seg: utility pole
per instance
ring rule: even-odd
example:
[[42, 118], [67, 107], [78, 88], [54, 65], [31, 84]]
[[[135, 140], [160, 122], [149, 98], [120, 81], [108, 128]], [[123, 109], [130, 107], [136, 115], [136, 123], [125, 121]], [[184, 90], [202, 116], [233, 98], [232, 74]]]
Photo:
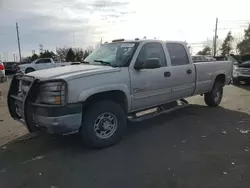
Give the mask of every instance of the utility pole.
[[217, 30], [218, 22], [218, 18], [216, 18], [215, 30], [214, 43], [214, 54], [212, 55], [216, 56], [216, 50], [218, 49], [216, 49], [217, 35]]
[[44, 46], [41, 44], [39, 44], [39, 49], [40, 53], [43, 53], [44, 51]]
[[4, 52], [4, 61], [7, 62], [8, 60], [8, 53], [6, 52]]
[[73, 37], [74, 47], [76, 47], [75, 44], [75, 32], [73, 30]]
[[21, 51], [20, 44], [19, 31], [18, 24], [16, 21], [16, 25], [17, 39], [18, 43], [19, 55], [19, 59], [20, 57], [19, 62], [21, 62]]
[[15, 63], [16, 62], [15, 55], [15, 53], [13, 53], [13, 58]]
[[214, 37], [213, 35], [212, 44], [212, 54], [214, 57]]
[[101, 46], [103, 42], [102, 43], [102, 38], [101, 36], [100, 45]]

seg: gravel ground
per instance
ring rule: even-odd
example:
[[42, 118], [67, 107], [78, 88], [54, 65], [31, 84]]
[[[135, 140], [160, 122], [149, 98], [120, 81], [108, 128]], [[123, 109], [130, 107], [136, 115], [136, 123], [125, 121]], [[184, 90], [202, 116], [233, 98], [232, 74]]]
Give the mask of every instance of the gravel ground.
[[[46, 135], [34, 135], [28, 134], [11, 142], [0, 149], [0, 188], [22, 188], [27, 187], [46, 188], [59, 187], [57, 188], [89, 187], [94, 188], [98, 187], [105, 188], [117, 187], [122, 188], [156, 187], [185, 188], [235, 188], [241, 187], [248, 188], [250, 184], [250, 101], [250, 86], [244, 86], [240, 88], [233, 86], [226, 86], [221, 106], [216, 108], [205, 107], [202, 97], [195, 97], [188, 99], [193, 105], [187, 108], [140, 123], [130, 123], [124, 140], [116, 146], [102, 150], [90, 150], [82, 147], [80, 140], [74, 136], [57, 137]], [[10, 119], [6, 107], [1, 102], [1, 117], [4, 121], [0, 124], [4, 134], [2, 143], [26, 133], [26, 129]]]

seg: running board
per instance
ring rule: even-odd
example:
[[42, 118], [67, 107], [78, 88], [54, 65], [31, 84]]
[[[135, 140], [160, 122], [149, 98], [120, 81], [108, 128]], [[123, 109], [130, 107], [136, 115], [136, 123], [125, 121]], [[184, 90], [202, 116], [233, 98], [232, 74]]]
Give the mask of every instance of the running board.
[[169, 109], [165, 109], [161, 106], [147, 110], [138, 112], [134, 115], [132, 116], [128, 116], [128, 120], [132, 122], [138, 122], [153, 118], [154, 117], [158, 116], [162, 114], [166, 114], [183, 108], [190, 106], [186, 100], [182, 99], [180, 100], [181, 104], [178, 105]]

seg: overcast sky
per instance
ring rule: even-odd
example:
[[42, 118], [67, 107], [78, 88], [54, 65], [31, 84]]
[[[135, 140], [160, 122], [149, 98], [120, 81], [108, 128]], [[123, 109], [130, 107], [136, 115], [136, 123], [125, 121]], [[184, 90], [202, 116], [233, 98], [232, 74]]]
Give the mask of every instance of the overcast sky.
[[146, 2], [145, 0], [46, 0], [0, 0], [0, 53], [3, 60], [4, 52], [8, 53], [9, 60], [12, 56], [12, 52], [17, 53], [15, 22], [19, 22], [21, 44], [23, 55], [31, 55], [32, 49], [39, 53], [39, 44], [43, 44], [45, 49], [55, 50], [56, 47], [70, 46], [81, 47], [94, 46], [99, 42], [102, 37], [104, 42], [116, 38], [133, 38], [147, 36], [147, 38], [155, 37], [159, 39], [176, 40], [184, 40], [190, 43], [194, 43], [204, 41], [213, 37], [213, 31], [216, 17], [219, 17], [219, 28], [225, 28], [218, 30], [218, 36], [222, 39], [231, 28], [233, 34], [237, 34], [247, 26], [246, 23], [250, 21], [249, 6], [250, 0], [238, 0], [231, 3], [225, 0], [212, 0], [208, 1], [198, 0], [155, 0]]

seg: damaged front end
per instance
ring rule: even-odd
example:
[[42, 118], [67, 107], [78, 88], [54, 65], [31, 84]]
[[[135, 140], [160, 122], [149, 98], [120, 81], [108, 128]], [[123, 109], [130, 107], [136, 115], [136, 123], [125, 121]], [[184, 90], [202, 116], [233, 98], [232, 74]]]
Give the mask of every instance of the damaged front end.
[[9, 111], [12, 117], [16, 120], [26, 125], [29, 131], [32, 132], [42, 130], [49, 133], [58, 134], [68, 134], [73, 133], [78, 131], [81, 125], [82, 117], [82, 105], [77, 103], [71, 104], [67, 104], [67, 83], [63, 80], [60, 79], [43, 81], [28, 75], [21, 75], [17, 74], [19, 75], [15, 75], [11, 83], [8, 95], [8, 105]]
[[27, 125], [28, 131], [33, 132], [37, 130], [37, 126], [35, 124], [33, 120], [32, 114], [32, 102], [34, 102], [38, 94], [39, 80], [34, 78], [34, 77], [26, 75], [24, 75], [18, 74], [13, 77], [10, 87], [8, 95], [8, 101], [7, 99], [9, 111], [12, 118], [22, 123], [23, 124]]

